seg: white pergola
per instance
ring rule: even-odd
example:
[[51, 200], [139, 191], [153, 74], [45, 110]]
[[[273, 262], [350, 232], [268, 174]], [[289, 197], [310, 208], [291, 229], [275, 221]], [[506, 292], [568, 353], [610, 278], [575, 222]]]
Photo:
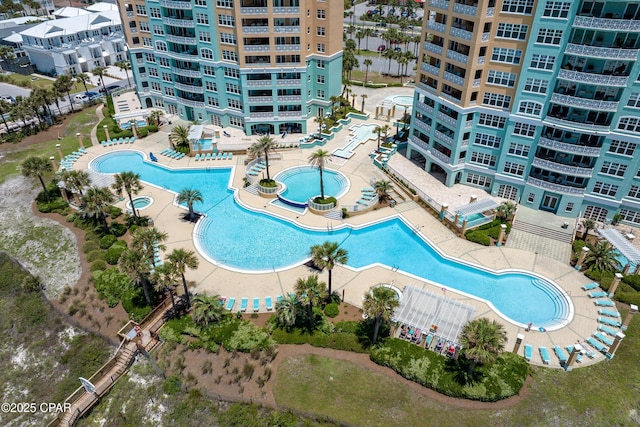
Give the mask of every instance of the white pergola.
[[456, 210], [457, 214], [462, 217], [466, 217], [489, 210], [497, 208], [500, 204], [494, 200], [490, 198], [479, 200], [462, 206]]
[[598, 233], [608, 241], [624, 256], [628, 259], [630, 263], [636, 265], [640, 264], [640, 250], [635, 246], [632, 243], [629, 239], [614, 228], [607, 228], [603, 229], [597, 229]]

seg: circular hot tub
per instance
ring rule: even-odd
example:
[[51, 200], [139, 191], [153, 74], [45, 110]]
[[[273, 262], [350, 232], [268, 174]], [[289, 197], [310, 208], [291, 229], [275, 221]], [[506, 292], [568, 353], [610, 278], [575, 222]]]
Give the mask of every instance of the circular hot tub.
[[[134, 206], [136, 210], [141, 210], [145, 209], [150, 206], [153, 202], [154, 201], [152, 197], [148, 196], [142, 196], [134, 198], [133, 199], [133, 206]], [[130, 201], [126, 203], [126, 207], [128, 210], [132, 210], [131, 202]]]

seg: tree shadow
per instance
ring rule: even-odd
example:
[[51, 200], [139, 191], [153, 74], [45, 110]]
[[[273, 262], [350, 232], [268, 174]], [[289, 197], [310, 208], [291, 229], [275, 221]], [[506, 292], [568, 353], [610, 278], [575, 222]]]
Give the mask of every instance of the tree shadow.
[[479, 365], [472, 368], [472, 362], [463, 356], [461, 356], [456, 359], [452, 359], [448, 358], [445, 363], [445, 372], [449, 372], [453, 373], [453, 380], [463, 386], [473, 384], [478, 382], [482, 379], [483, 375]]
[[203, 215], [198, 213], [194, 213], [193, 219], [191, 216], [188, 212], [184, 213], [180, 213], [180, 220], [184, 222], [189, 222], [194, 224], [198, 222], [198, 221]]
[[[373, 337], [375, 326], [375, 320], [371, 318], [368, 318], [359, 323], [356, 332], [356, 336], [360, 344], [365, 348], [370, 348], [373, 344]], [[378, 336], [378, 343], [382, 342], [386, 338], [390, 337], [390, 324], [387, 322], [382, 322], [379, 329]]]

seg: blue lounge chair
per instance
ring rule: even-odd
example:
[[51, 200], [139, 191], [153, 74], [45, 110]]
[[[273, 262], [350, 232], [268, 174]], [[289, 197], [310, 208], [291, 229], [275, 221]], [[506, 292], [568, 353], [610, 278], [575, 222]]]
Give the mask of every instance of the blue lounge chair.
[[607, 295], [607, 293], [603, 291], [599, 291], [597, 292], [591, 292], [588, 294], [590, 298], [599, 298], [606, 297]]
[[218, 153], [217, 158], [217, 160], [221, 160], [222, 158], [222, 153], [220, 153], [222, 152]]
[[231, 160], [233, 156], [233, 153], [228, 153], [228, 160]]
[[235, 303], [235, 298], [232, 297], [227, 300], [226, 309], [230, 311], [232, 310]]
[[198, 161], [200, 158], [200, 154], [196, 154], [194, 158], [194, 161]]
[[[578, 354], [577, 358], [576, 356], [576, 360], [579, 364], [580, 363], [584, 360], [583, 359], [581, 354]], [[572, 346], [567, 346], [567, 351], [571, 354], [573, 351], [574, 347]]]
[[562, 366], [563, 365], [567, 363], [568, 357], [564, 350], [559, 346], [556, 345], [554, 348], [554, 351], [559, 360]]
[[599, 332], [598, 332], [594, 334], [594, 337], [608, 346], [610, 346], [613, 344], [613, 340], [611, 339]]
[[550, 359], [547, 348], [545, 347], [539, 347], [539, 350], [542, 360], [544, 364], [548, 364], [550, 363]]
[[271, 311], [273, 308], [272, 298], [270, 296], [266, 296], [265, 299], [265, 306], [268, 311]]
[[375, 197], [371, 195], [364, 194], [360, 197], [364, 200], [367, 200], [368, 201], [373, 199]]
[[610, 327], [609, 326], [599, 325], [598, 328], [600, 331], [604, 332], [609, 335], [614, 336], [618, 333], [618, 330]]
[[618, 318], [620, 316], [619, 312], [618, 312], [614, 310], [601, 309], [597, 312], [599, 312], [599, 314], [606, 316]]
[[258, 312], [259, 310], [259, 298], [253, 298], [253, 310], [254, 312]]
[[260, 175], [258, 174], [260, 173], [253, 171], [251, 171], [251, 170], [247, 172], [247, 175], [254, 176]]
[[527, 344], [524, 347], [524, 356], [527, 361], [531, 361], [533, 352], [533, 348], [531, 345]]
[[135, 137], [134, 135], [132, 138], [131, 136], [130, 143], [131, 143], [135, 142], [137, 139], [136, 135]]
[[103, 140], [102, 142], [101, 140], [101, 144], [104, 148], [105, 147], [107, 146], [107, 141]]
[[597, 306], [608, 307], [612, 307], [616, 305], [610, 300], [604, 299], [597, 299], [596, 298], [595, 303]]
[[89, 151], [86, 150], [86, 148], [82, 147], [77, 150], [82, 154], [84, 155], [85, 154]]
[[242, 312], [245, 312], [247, 308], [248, 303], [248, 299], [247, 297], [243, 297], [241, 300], [241, 306], [240, 308]]
[[124, 137], [123, 139], [122, 137], [118, 139], [118, 144], [123, 144], [124, 142]]
[[610, 319], [605, 317], [598, 317], [598, 322], [599, 322], [606, 325], [616, 327], [620, 327], [621, 325], [621, 323], [619, 321]]
[[281, 302], [283, 298], [282, 295], [277, 295], [276, 298], [276, 303], [277, 303]]
[[365, 188], [362, 188], [361, 191], [366, 192], [373, 192], [374, 190], [373, 188], [369, 187]]
[[364, 205], [367, 205], [368, 203], [368, 201], [363, 199], [358, 199], [356, 203]]
[[606, 347], [602, 344], [593, 338], [591, 337], [590, 337], [585, 340], [589, 345], [590, 345], [597, 350], [601, 352], [605, 352], [606, 351]]
[[129, 144], [130, 140], [130, 137], [125, 137], [124, 142], [125, 144]]

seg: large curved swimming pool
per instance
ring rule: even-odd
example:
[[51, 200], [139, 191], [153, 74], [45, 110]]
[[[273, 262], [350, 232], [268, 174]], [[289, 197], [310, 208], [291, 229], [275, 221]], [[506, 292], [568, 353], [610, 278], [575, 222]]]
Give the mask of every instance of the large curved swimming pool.
[[328, 240], [338, 241], [349, 253], [349, 267], [357, 269], [376, 264], [382, 264], [488, 302], [501, 315], [511, 322], [526, 326], [529, 322], [553, 330], [565, 325], [572, 318], [573, 306], [566, 293], [554, 284], [540, 276], [523, 272], [495, 272], [443, 256], [401, 218], [396, 217], [359, 228], [346, 227], [332, 231], [307, 229], [265, 213], [248, 210], [237, 203], [228, 187], [231, 175], [231, 168], [217, 168], [181, 170], [172, 170], [144, 160], [141, 152], [123, 150], [102, 155], [91, 162], [90, 167], [99, 172], [111, 174], [134, 169], [144, 181], [173, 192], [178, 192], [187, 187], [195, 187], [203, 193], [204, 203], [194, 208], [206, 214], [193, 231], [195, 243], [202, 255], [215, 263], [230, 269], [251, 272], [275, 271], [297, 265], [307, 260], [310, 246]]

